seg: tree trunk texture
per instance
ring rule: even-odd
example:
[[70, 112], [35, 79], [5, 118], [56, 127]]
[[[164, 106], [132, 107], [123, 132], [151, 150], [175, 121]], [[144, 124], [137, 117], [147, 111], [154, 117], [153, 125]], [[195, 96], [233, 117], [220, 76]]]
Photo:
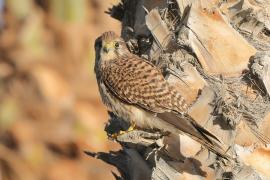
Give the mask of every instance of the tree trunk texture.
[[[116, 167], [119, 171], [120, 175], [113, 173], [116, 179], [129, 179], [133, 180], [150, 179], [158, 180], [179, 179], [270, 179], [270, 63], [270, 0], [136, 0], [123, 0], [120, 4], [113, 7], [106, 12], [123, 23], [121, 35], [127, 43], [128, 47], [132, 53], [136, 54], [150, 61], [160, 68], [169, 83], [176, 84], [183, 96], [191, 106], [189, 113], [197, 122], [221, 139], [228, 153], [234, 160], [223, 159], [205, 149], [195, 141], [185, 135], [174, 136], [156, 131], [151, 131], [143, 129], [137, 129], [121, 135], [115, 139], [123, 148], [117, 152], [99, 153], [85, 152], [90, 156], [100, 159]], [[127, 129], [128, 125], [123, 123], [121, 119], [110, 113], [110, 119], [105, 129], [109, 136], [115, 132]]]

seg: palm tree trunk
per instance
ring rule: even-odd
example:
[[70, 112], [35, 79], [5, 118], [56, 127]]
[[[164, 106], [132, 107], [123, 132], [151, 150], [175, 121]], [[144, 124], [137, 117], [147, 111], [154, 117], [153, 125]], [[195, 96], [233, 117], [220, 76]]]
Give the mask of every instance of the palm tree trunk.
[[[147, 132], [147, 130], [135, 130], [117, 137], [118, 141], [124, 149], [118, 152], [100, 153], [86, 153], [117, 167], [121, 175], [114, 174], [117, 179], [189, 179], [266, 179], [270, 177], [269, 165], [270, 161], [270, 64], [270, 1], [246, 0], [234, 0], [230, 1], [216, 0], [140, 0], [136, 1], [130, 0], [123, 0], [120, 4], [111, 8], [108, 12], [111, 16], [122, 22], [122, 36], [126, 41], [131, 52], [147, 59], [157, 65], [162, 71], [168, 82], [176, 85], [191, 107], [189, 113], [196, 121], [219, 138], [223, 143], [232, 160], [223, 159], [201, 147], [198, 143], [182, 135], [176, 136], [160, 134], [160, 132]], [[117, 117], [112, 114], [105, 131], [109, 134], [127, 126]]]

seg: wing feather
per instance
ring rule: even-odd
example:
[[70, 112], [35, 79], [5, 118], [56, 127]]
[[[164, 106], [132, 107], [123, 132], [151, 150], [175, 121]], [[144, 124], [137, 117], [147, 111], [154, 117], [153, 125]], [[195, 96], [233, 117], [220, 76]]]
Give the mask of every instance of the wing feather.
[[184, 114], [187, 108], [187, 106], [183, 98], [178, 91], [169, 85], [160, 71], [152, 64], [144, 60], [134, 56], [128, 56], [113, 60], [112, 60], [105, 65], [103, 71], [103, 80], [105, 85], [110, 92], [115, 95], [115, 97], [126, 103], [131, 104], [150, 112], [156, 113], [158, 117], [170, 124], [199, 142], [204, 145], [209, 149], [216, 153], [226, 157], [224, 152], [217, 137], [205, 129], [189, 116], [184, 118], [180, 118], [176, 115]]
[[143, 60], [139, 60], [138, 58], [134, 57], [127, 57], [120, 59], [114, 60], [106, 65], [103, 71], [104, 72], [103, 81], [107, 88], [121, 100], [127, 103], [132, 104], [151, 112], [158, 113], [169, 111], [173, 108], [170, 87], [159, 70], [151, 64]]

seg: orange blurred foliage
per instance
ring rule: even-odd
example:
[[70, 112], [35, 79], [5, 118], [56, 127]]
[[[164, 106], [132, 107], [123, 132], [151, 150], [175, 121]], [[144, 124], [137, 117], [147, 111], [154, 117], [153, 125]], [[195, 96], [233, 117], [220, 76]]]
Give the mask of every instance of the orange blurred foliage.
[[84, 150], [103, 151], [120, 148], [116, 143], [109, 142], [103, 129], [108, 117], [106, 110], [100, 100], [93, 70], [94, 56], [94, 39], [104, 31], [113, 30], [119, 33], [121, 24], [103, 12], [118, 1], [81, 0], [56, 1], [50, 0], [11, 0], [6, 2], [3, 17], [4, 24], [0, 32], [0, 179], [47, 179], [51, 180], [64, 179], [113, 179], [111, 172], [113, 168], [100, 161], [89, 158], [83, 153]]

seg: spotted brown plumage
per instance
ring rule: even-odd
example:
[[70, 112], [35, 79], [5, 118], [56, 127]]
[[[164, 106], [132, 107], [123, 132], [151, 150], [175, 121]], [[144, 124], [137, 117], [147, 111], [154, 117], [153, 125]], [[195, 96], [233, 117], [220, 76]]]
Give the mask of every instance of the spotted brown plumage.
[[100, 92], [103, 101], [106, 106], [117, 115], [128, 121], [133, 121], [142, 128], [155, 128], [173, 133], [184, 133], [205, 146], [210, 150], [222, 156], [226, 157], [218, 139], [211, 133], [202, 127], [187, 114], [188, 105], [186, 103], [184, 99], [174, 86], [171, 86], [164, 78], [159, 69], [149, 62], [129, 52], [124, 41], [113, 32], [111, 31], [102, 34], [95, 42], [96, 55], [95, 66], [95, 71]]
[[146, 110], [156, 113], [160, 113], [173, 110], [183, 114], [187, 109], [187, 105], [181, 95], [171, 87], [169, 85], [164, 78], [159, 70], [157, 69], [151, 64], [130, 54], [124, 57], [118, 58], [105, 63], [102, 68], [103, 74], [103, 80], [107, 88], [119, 98], [127, 103], [136, 105]]

